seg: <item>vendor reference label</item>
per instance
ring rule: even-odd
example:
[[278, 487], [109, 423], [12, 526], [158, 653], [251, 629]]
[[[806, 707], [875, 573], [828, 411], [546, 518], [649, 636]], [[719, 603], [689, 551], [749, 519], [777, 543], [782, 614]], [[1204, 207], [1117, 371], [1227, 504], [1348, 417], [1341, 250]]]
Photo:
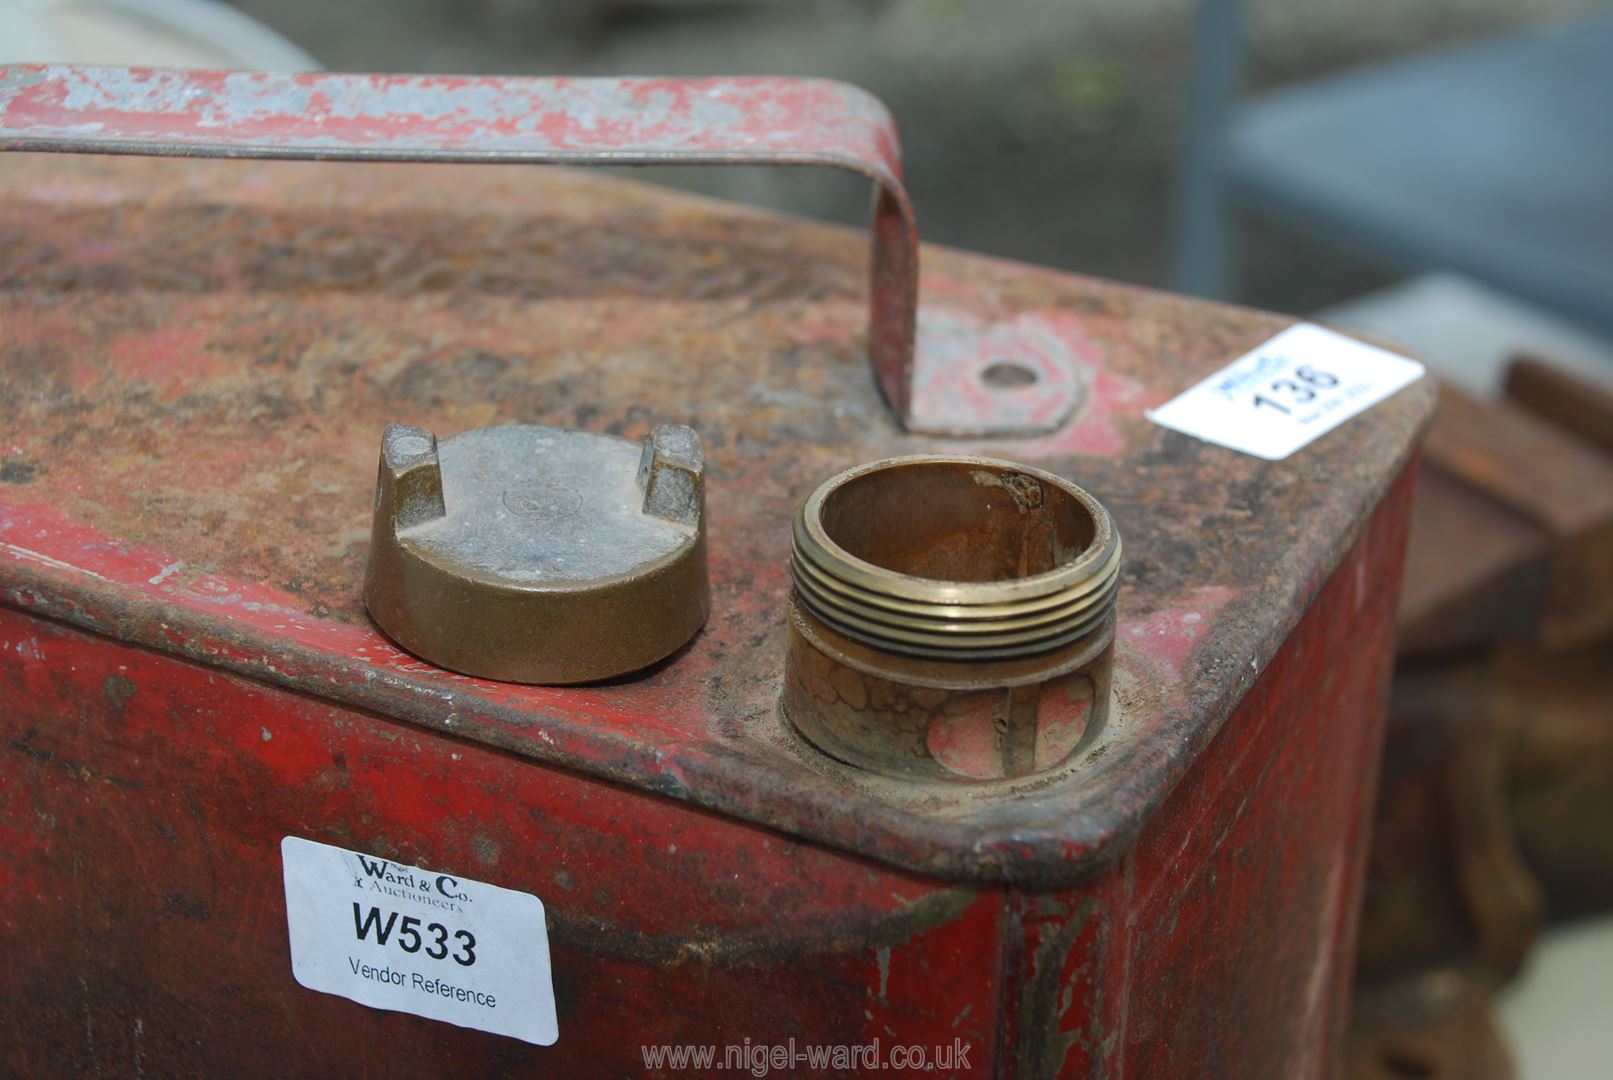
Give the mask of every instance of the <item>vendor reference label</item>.
[[1421, 377], [1425, 371], [1419, 363], [1308, 323], [1295, 325], [1147, 415], [1157, 424], [1212, 443], [1269, 460], [1280, 460]]
[[545, 1045], [554, 1044], [558, 1035], [544, 908], [533, 895], [290, 836], [281, 843], [293, 975], [302, 986], [375, 1007], [403, 1012]]

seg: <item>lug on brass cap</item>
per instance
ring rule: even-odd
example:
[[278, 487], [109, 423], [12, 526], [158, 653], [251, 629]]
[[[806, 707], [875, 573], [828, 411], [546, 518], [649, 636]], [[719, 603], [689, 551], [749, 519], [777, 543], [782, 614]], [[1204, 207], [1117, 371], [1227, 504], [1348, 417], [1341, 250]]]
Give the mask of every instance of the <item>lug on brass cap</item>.
[[427, 430], [392, 423], [382, 440], [365, 599], [373, 620], [397, 644], [429, 662], [464, 674], [521, 683], [568, 684], [604, 679], [634, 671], [672, 654], [698, 631], [709, 613], [702, 446], [694, 430], [676, 424], [656, 428], [640, 445], [612, 436], [537, 426], [507, 426], [472, 430], [440, 442]]
[[908, 778], [988, 780], [1022, 777], [1057, 767], [1106, 722], [1122, 543], [1108, 511], [1087, 492], [1056, 475], [1024, 465], [984, 458], [928, 455], [872, 462], [828, 479], [802, 505], [793, 519], [789, 635], [783, 709], [800, 733], [826, 754], [861, 768]]

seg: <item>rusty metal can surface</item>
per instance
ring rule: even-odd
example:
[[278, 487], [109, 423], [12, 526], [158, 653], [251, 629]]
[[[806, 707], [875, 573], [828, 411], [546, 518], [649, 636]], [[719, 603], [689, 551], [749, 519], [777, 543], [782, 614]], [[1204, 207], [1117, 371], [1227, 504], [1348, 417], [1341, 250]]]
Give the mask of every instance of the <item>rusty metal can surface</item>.
[[[1339, 1051], [1415, 444], [1433, 403], [1427, 384], [1412, 386], [1281, 462], [1245, 457], [1150, 424], [1146, 412], [1281, 330], [1289, 320], [937, 249], [925, 251], [924, 288], [889, 120], [867, 96], [835, 84], [293, 76], [23, 68], [0, 72], [0, 148], [460, 162], [451, 170], [359, 162], [214, 161], [13, 154], [0, 181], [0, 249], [12, 254], [1, 290], [0, 715], [5, 841], [0, 857], [0, 1071], [151, 1072], [636, 1075], [658, 1046], [965, 1047], [971, 1073], [1027, 1076], [1320, 1075]], [[790, 517], [819, 481], [858, 463], [940, 453], [1019, 462], [1098, 494], [1127, 542], [1115, 595], [1106, 720], [1026, 776], [925, 778], [848, 765], [807, 742], [781, 710], [790, 640]], [[711, 618], [674, 657], [627, 677], [570, 687], [517, 685], [453, 673], [400, 650], [367, 617], [361, 585], [371, 537], [376, 434], [390, 421], [445, 434], [513, 423], [579, 429], [639, 441], [658, 423], [687, 423], [704, 441]], [[289, 835], [536, 895], [546, 910], [559, 1041], [541, 1047], [304, 989], [289, 967], [280, 844]], [[867, 237], [562, 170], [510, 169], [510, 162], [598, 160], [614, 138], [625, 159], [837, 163], [878, 183], [871, 272]], [[1008, 354], [1036, 380], [1004, 388], [984, 375]], [[577, 102], [624, 113], [621, 124], [575, 124]]]

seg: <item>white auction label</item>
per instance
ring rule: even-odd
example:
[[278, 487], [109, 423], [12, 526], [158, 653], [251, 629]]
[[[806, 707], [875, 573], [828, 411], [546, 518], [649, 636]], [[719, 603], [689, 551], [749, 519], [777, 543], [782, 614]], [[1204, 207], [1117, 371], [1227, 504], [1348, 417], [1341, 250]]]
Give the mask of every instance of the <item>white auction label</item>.
[[1298, 323], [1147, 415], [1157, 424], [1212, 443], [1269, 460], [1282, 460], [1328, 431], [1422, 377], [1422, 364], [1311, 324]]
[[378, 1008], [395, 1010], [547, 1046], [557, 1041], [558, 1029], [543, 904], [532, 895], [287, 835], [281, 843], [293, 975], [302, 986]]

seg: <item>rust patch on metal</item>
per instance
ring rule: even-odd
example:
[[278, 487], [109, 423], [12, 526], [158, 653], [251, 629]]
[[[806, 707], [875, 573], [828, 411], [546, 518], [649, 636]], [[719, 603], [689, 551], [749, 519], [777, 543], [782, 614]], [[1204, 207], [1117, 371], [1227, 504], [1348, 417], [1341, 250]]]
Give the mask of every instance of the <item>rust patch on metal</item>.
[[[1058, 921], [1056, 929], [1042, 938], [1030, 952], [1031, 973], [1020, 989], [1017, 1056], [1023, 1075], [1043, 1077], [1061, 1076], [1070, 1050], [1078, 1045], [1086, 1046], [1091, 1061], [1107, 1064], [1115, 1042], [1102, 1031], [1103, 1008], [1101, 987], [1094, 991], [1095, 999], [1081, 1003], [1089, 1026], [1083, 1030], [1063, 1030], [1062, 1020], [1072, 1009], [1075, 980], [1065, 972], [1077, 944], [1092, 918], [1104, 914], [1096, 899], [1089, 896], [1074, 901], [1074, 911], [1067, 910], [1066, 902], [1043, 896], [1028, 902], [1052, 908], [1044, 914]], [[1100, 935], [1107, 932], [1101, 924], [1095, 929]], [[1095, 1076], [1109, 1075], [1102, 1066]]]
[[[1142, 413], [1284, 327], [1286, 320], [939, 250], [927, 253], [926, 295], [993, 325], [1040, 313], [1080, 331], [1076, 366], [1093, 364], [1084, 411], [1049, 437], [969, 444], [967, 451], [1031, 462], [1101, 495], [1127, 539], [1115, 657], [1115, 725], [1071, 765], [1027, 780], [938, 788], [873, 779], [807, 755], [775, 709], [781, 687], [790, 513], [818, 481], [857, 461], [961, 447], [898, 430], [869, 375], [859, 319], [867, 245], [863, 237], [569, 172], [322, 164], [15, 157], [0, 182], [0, 386], [7, 459], [42, 463], [26, 484], [0, 486], [0, 591], [10, 605], [290, 688], [388, 714], [945, 876], [1065, 883], [1094, 872], [1123, 847], [1248, 688], [1404, 465], [1433, 401], [1430, 386], [1411, 387], [1284, 463], [1259, 462], [1152, 426]], [[393, 418], [445, 434], [498, 423], [538, 423], [642, 438], [658, 421], [688, 422], [707, 444], [712, 620], [681, 654], [626, 683], [558, 690], [512, 688], [449, 675], [398, 652], [368, 625], [360, 594], [371, 509], [375, 433]]]
[[794, 956], [810, 956], [870, 949], [886, 950], [902, 945], [920, 933], [958, 919], [981, 895], [972, 889], [953, 889], [929, 893], [894, 914], [864, 917], [838, 925], [802, 927], [774, 926], [738, 933], [702, 927], [696, 923], [674, 935], [649, 934], [624, 928], [605, 918], [558, 909], [550, 913], [550, 931], [555, 940], [585, 954], [640, 961], [660, 967], [674, 967], [689, 963], [738, 967], [766, 966]]

